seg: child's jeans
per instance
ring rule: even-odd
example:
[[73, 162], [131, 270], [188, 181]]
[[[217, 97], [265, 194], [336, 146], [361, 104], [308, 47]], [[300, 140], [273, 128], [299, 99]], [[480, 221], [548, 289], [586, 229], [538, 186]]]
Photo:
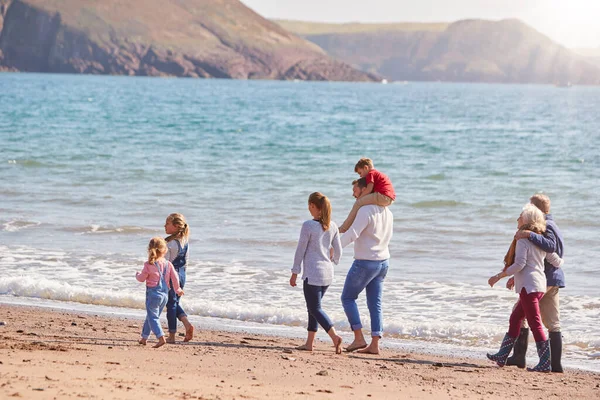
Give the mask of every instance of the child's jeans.
[[147, 287], [146, 294], [146, 304], [147, 316], [144, 323], [141, 336], [142, 338], [147, 339], [149, 338], [151, 330], [158, 338], [165, 336], [160, 323], [160, 315], [167, 302], [167, 293], [159, 290], [158, 287], [151, 288]]
[[308, 314], [308, 326], [307, 330], [310, 331], [317, 332], [319, 323], [327, 333], [333, 325], [329, 317], [323, 310], [321, 306], [321, 300], [329, 286], [321, 286], [309, 285], [307, 278], [303, 283], [303, 290], [307, 306]]
[[355, 219], [359, 209], [363, 206], [372, 204], [386, 207], [391, 205], [394, 201], [389, 197], [377, 192], [375, 192], [361, 197], [355, 201], [353, 207], [344, 223], [339, 227], [340, 231], [344, 232], [348, 230], [351, 226]]
[[[177, 295], [173, 289], [170, 289], [168, 293], [168, 299], [166, 307], [167, 311], [166, 310], [167, 315], [168, 327], [170, 333], [177, 333], [177, 319], [181, 319], [181, 317], [186, 317], [187, 315], [180, 305], [180, 296]], [[183, 289], [185, 284], [186, 278], [186, 271], [185, 267], [182, 267], [177, 270], [179, 276], [179, 280], [180, 288]]]

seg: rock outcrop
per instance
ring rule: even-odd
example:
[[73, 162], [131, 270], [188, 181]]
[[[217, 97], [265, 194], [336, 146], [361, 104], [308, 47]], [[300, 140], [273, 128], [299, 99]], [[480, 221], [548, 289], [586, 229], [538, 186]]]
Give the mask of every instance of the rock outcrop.
[[370, 81], [380, 79], [375, 75], [357, 70], [342, 62], [333, 60], [319, 47], [286, 31], [276, 24], [263, 18], [236, 0], [0, 0], [2, 15], [0, 19], [0, 68], [33, 72], [104, 74], [249, 79], [297, 79]]
[[[318, 45], [333, 57], [363, 70], [379, 74], [389, 79], [398, 80], [480, 82], [523, 83], [547, 83], [600, 84], [600, 69], [594, 63], [554, 42], [544, 35], [518, 20], [510, 19], [499, 21], [471, 20], [459, 21], [445, 26], [438, 24], [407, 25], [409, 29], [400, 24], [382, 24], [379, 30], [372, 24], [366, 24], [362, 31], [360, 25], [340, 25], [338, 33], [332, 25], [312, 25], [295, 22], [279, 21], [284, 28], [295, 30], [304, 37]], [[309, 33], [312, 28], [317, 34]]]

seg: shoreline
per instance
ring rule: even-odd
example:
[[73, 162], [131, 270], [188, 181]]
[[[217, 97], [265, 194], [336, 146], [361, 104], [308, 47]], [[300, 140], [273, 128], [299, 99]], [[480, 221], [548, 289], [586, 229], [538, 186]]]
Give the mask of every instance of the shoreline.
[[0, 320], [7, 324], [0, 326], [3, 339], [0, 345], [0, 359], [3, 371], [0, 375], [0, 397], [49, 398], [81, 397], [88, 398], [196, 398], [201, 399], [226, 398], [333, 398], [456, 398], [477, 399], [569, 397], [593, 399], [600, 397], [600, 373], [569, 369], [563, 374], [532, 373], [514, 368], [499, 368], [490, 363], [463, 357], [450, 357], [386, 348], [378, 356], [352, 353], [335, 354], [331, 343], [319, 340], [313, 353], [292, 350], [304, 340], [265, 334], [208, 330], [197, 326], [194, 340], [184, 344], [180, 335], [177, 344], [152, 349], [155, 338], [151, 336], [148, 347], [137, 344], [144, 318], [111, 316], [43, 307], [12, 305], [0, 303]]

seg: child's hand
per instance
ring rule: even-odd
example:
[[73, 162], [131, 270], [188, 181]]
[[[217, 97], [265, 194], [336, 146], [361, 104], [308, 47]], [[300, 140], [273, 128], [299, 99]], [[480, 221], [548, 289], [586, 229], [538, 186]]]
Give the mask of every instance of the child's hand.
[[297, 278], [297, 274], [292, 274], [291, 278], [290, 279], [290, 286], [295, 287], [297, 286], [296, 282]]
[[177, 291], [177, 295], [179, 296], [183, 296], [184, 294], [183, 288], [182, 290], [181, 288]]
[[506, 284], [506, 288], [510, 290], [513, 290], [514, 288], [514, 277], [510, 277]]

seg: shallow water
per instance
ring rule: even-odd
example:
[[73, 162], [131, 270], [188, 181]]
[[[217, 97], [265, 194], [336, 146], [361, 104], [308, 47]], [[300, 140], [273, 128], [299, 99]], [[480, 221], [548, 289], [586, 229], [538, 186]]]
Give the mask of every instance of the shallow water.
[[[386, 333], [399, 340], [414, 339], [440, 344], [495, 348], [504, 332], [515, 295], [505, 289], [487, 287], [487, 277], [499, 271], [521, 207], [534, 192], [543, 191], [553, 199], [553, 214], [564, 235], [567, 287], [560, 294], [567, 358], [598, 366], [600, 335], [595, 327], [600, 319], [599, 256], [600, 88], [576, 87], [564, 89], [549, 86], [419, 83], [405, 85], [169, 79], [0, 73], [0, 268], [0, 294], [23, 298], [55, 300], [112, 307], [143, 308], [144, 291], [133, 275], [142, 267], [148, 238], [163, 234], [164, 219], [171, 211], [184, 213], [192, 229], [190, 262], [184, 304], [187, 311], [198, 316], [302, 327], [307, 320], [302, 292], [286, 284], [301, 223], [310, 217], [305, 205], [309, 193], [320, 190], [331, 198], [335, 220], [341, 223], [352, 204], [353, 166], [361, 156], [369, 156], [394, 182], [398, 198], [391, 209], [395, 217], [391, 264], [384, 295]], [[325, 299], [325, 307], [337, 326], [348, 329], [339, 299], [345, 274], [353, 259], [350, 247], [335, 270], [336, 278]]]

